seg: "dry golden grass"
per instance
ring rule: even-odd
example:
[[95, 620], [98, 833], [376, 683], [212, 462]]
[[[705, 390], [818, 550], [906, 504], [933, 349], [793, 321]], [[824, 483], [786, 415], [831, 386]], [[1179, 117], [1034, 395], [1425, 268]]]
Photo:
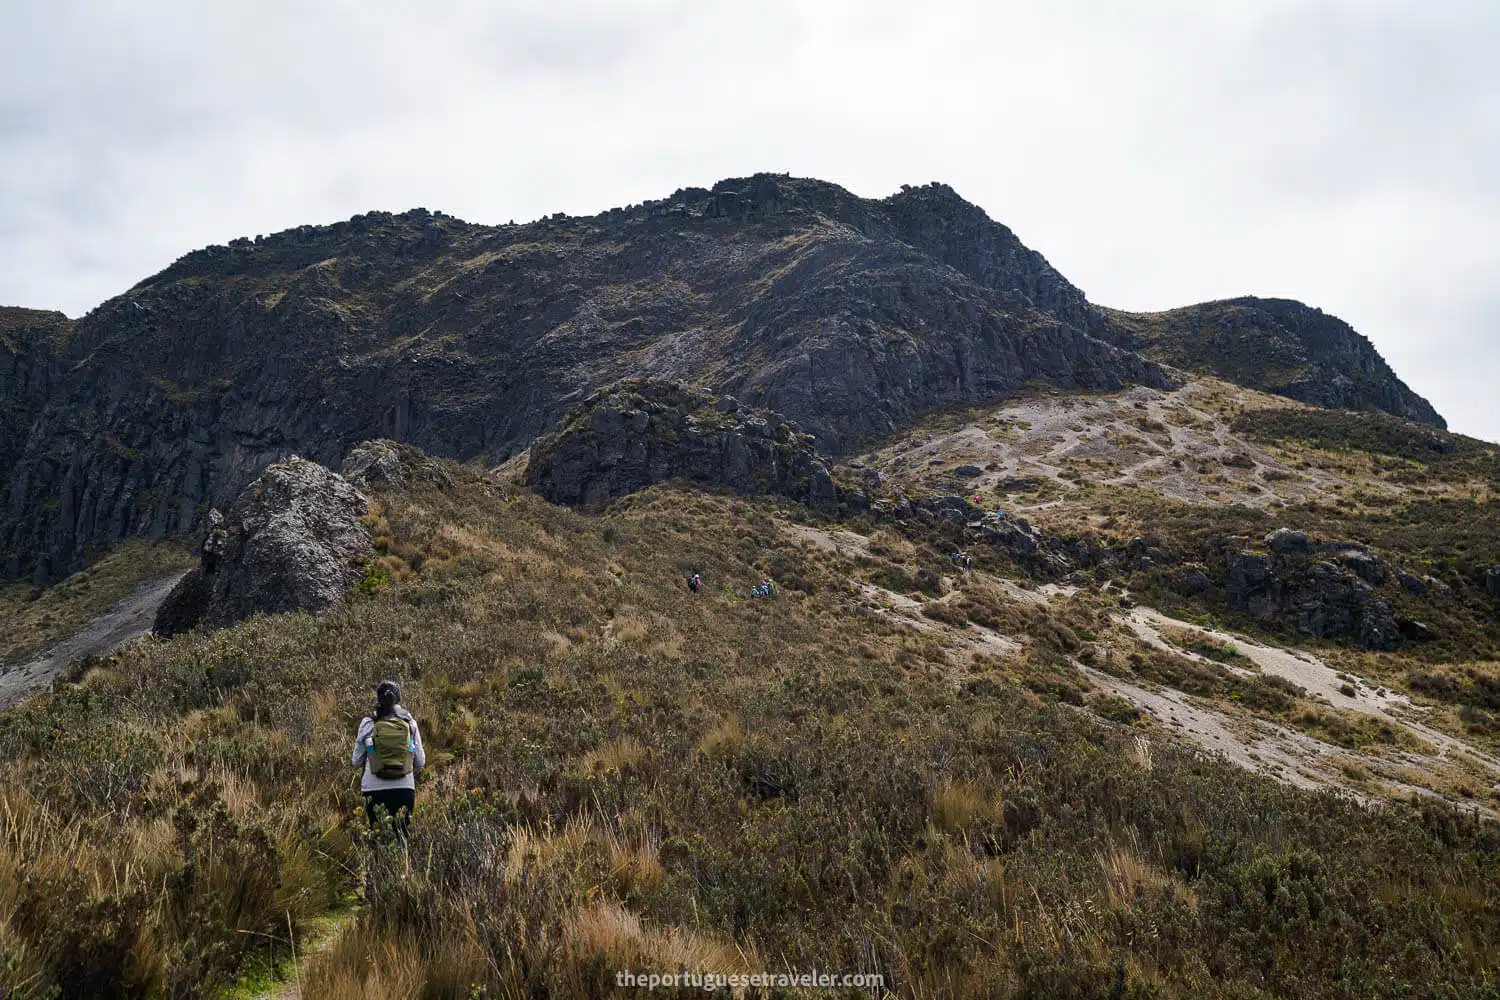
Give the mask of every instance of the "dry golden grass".
[[983, 824], [1004, 824], [1004, 809], [999, 797], [976, 782], [946, 780], [935, 789], [932, 796], [932, 814], [935, 823], [944, 830], [954, 831], [967, 829]]
[[[1051, 703], [1075, 693], [1065, 665], [1106, 629], [1094, 597], [1031, 603], [977, 571], [943, 608], [1028, 640], [1024, 653], [956, 677], [939, 642], [876, 618], [845, 586], [863, 572], [913, 571], [943, 558], [924, 538], [873, 538], [870, 557], [807, 552], [775, 526], [789, 509], [659, 487], [592, 516], [550, 507], [533, 497], [487, 498], [463, 488], [386, 496], [379, 512], [389, 551], [417, 574], [317, 619], [293, 614], [127, 650], [83, 680], [8, 716], [21, 741], [6, 768], [18, 848], [0, 850], [0, 895], [75, 865], [88, 877], [70, 924], [83, 925], [108, 896], [146, 886], [173, 906], [141, 911], [143, 976], [229, 976], [233, 963], [190, 968], [189, 926], [227, 926], [275, 953], [273, 939], [341, 906], [340, 891], [362, 884], [369, 906], [304, 971], [304, 996], [470, 997], [606, 996], [616, 968], [880, 968], [897, 996], [1108, 995], [1122, 967], [1139, 995], [1214, 996], [1210, 959], [1235, 983], [1343, 997], [1315, 950], [1273, 934], [1249, 951], [1226, 946], [1256, 915], [1192, 901], [1238, 899], [1257, 851], [1279, 864], [1304, 846], [1328, 859], [1313, 889], [1346, 916], [1306, 932], [1363, 970], [1396, 954], [1406, 975], [1465, 982], [1450, 952], [1401, 952], [1398, 943], [1470, 935], [1481, 972], [1492, 915], [1458, 891], [1437, 898], [1419, 885], [1383, 904], [1379, 947], [1338, 936], [1370, 920], [1361, 886], [1376, 863], [1396, 850], [1432, 884], [1490, 886], [1477, 832], [1443, 827], [1441, 838], [1408, 811], [1375, 818], [1174, 751], [1138, 752], [1130, 734]], [[400, 677], [429, 746], [409, 855], [365, 843], [347, 744], [376, 679]], [[48, 950], [56, 929], [0, 923], [0, 942], [18, 940], [21, 970], [57, 982], [67, 975]], [[747, 601], [735, 587], [783, 569], [809, 583], [772, 601]], [[681, 582], [690, 570], [704, 573], [705, 593], [689, 600]], [[185, 891], [186, 850], [205, 893]], [[1170, 929], [1172, 945], [1152, 944], [1151, 927]], [[1235, 848], [1205, 847], [1207, 827]], [[199, 824], [185, 848], [176, 821]]]

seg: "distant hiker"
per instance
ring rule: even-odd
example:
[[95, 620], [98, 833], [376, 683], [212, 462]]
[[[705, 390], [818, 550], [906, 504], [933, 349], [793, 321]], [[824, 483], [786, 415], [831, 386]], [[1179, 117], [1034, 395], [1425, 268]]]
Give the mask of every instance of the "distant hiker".
[[971, 571], [973, 563], [971, 555], [968, 553], [964, 553], [962, 557], [962, 567], [965, 572]]
[[415, 774], [425, 766], [425, 753], [416, 721], [400, 703], [402, 695], [400, 687], [394, 680], [384, 680], [376, 688], [376, 705], [372, 714], [361, 719], [350, 763], [364, 768], [361, 785], [369, 825], [374, 826], [377, 821], [377, 807], [383, 808], [392, 818], [400, 835], [404, 838], [415, 801]]
[[699, 573], [693, 573], [688, 581], [688, 585], [691, 591], [698, 594], [701, 590], [701, 579]]

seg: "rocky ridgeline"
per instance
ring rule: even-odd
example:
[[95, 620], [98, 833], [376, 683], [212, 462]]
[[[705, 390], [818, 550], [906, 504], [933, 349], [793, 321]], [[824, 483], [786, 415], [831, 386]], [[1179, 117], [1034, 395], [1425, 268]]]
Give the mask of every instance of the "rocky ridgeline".
[[1007, 230], [939, 184], [878, 200], [862, 199], [825, 182], [759, 174], [588, 218], [553, 217], [519, 225], [475, 226], [434, 212], [376, 213], [195, 252], [71, 324], [27, 363], [53, 374], [42, 399], [25, 402], [5, 462], [6, 506], [0, 510], [0, 571], [46, 584], [129, 536], [197, 533], [209, 509], [226, 507], [268, 465], [295, 453], [332, 466], [360, 440], [384, 436], [450, 459], [499, 463], [531, 445], [595, 387], [630, 377], [687, 381], [787, 416], [832, 454], [899, 430], [934, 406], [983, 404], [1034, 383], [1088, 391], [1171, 383], [1157, 364], [1091, 337], [1082, 325], [1083, 296]]
[[532, 450], [524, 477], [525, 483], [555, 504], [596, 504], [671, 479], [753, 495], [777, 494], [827, 512], [837, 511], [841, 503], [860, 502], [833, 482], [827, 462], [817, 454], [812, 437], [782, 415], [741, 405], [733, 396], [717, 396], [677, 383], [629, 380], [592, 393], [566, 420], [563, 427], [539, 440]]
[[[347, 591], [362, 579], [363, 565], [375, 552], [361, 519], [368, 511], [368, 498], [343, 477], [314, 462], [294, 457], [269, 467], [235, 501], [225, 515], [213, 509], [201, 547], [199, 567], [189, 572], [166, 599], [155, 618], [154, 632], [165, 637], [202, 625], [212, 628], [227, 627], [254, 614], [299, 611], [318, 612], [341, 603]], [[373, 448], [360, 454], [361, 459], [374, 459], [361, 470], [367, 474], [377, 468], [402, 476], [395, 451]]]

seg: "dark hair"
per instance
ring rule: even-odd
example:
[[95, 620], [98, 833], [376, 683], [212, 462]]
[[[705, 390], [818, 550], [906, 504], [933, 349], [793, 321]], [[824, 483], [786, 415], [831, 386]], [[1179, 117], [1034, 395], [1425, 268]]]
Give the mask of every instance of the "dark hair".
[[388, 717], [395, 714], [395, 710], [402, 697], [402, 692], [398, 683], [393, 680], [385, 680], [376, 685], [376, 696], [377, 700], [374, 717]]

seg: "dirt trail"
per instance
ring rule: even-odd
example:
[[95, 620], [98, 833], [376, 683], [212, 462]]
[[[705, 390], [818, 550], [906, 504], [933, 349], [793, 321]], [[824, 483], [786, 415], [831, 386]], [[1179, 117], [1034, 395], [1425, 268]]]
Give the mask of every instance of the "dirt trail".
[[297, 948], [294, 960], [288, 961], [280, 971], [278, 981], [247, 995], [247, 1000], [304, 1000], [303, 983], [307, 967], [316, 956], [329, 950], [353, 925], [360, 911], [358, 906], [312, 919], [308, 922]]
[[866, 537], [851, 531], [835, 529], [821, 529], [793, 522], [781, 522], [781, 527], [797, 538], [811, 543], [822, 549], [844, 555], [868, 553], [869, 541]]
[[28, 663], [3, 668], [0, 674], [0, 705], [6, 705], [45, 687], [70, 663], [85, 656], [105, 654], [150, 631], [156, 611], [187, 569], [141, 583], [132, 594], [70, 636]]
[[1323, 787], [1327, 782], [1304, 771], [1305, 758], [1310, 753], [1317, 755], [1321, 749], [1315, 740], [1290, 730], [1255, 720], [1257, 734], [1247, 736], [1233, 728], [1228, 717], [1214, 710], [1194, 704], [1186, 695], [1168, 688], [1152, 691], [1093, 668], [1081, 667], [1082, 673], [1094, 686], [1108, 694], [1125, 700], [1154, 716], [1178, 737], [1187, 739], [1208, 750], [1219, 753], [1234, 764], [1251, 771], [1263, 771], [1278, 779], [1303, 788]]
[[[955, 647], [971, 655], [982, 654], [997, 656], [1006, 656], [1022, 650], [1022, 642], [972, 622], [965, 628], [959, 628], [928, 618], [922, 614], [922, 608], [928, 603], [864, 582], [860, 587], [861, 593], [870, 604], [872, 613], [886, 620], [915, 630], [949, 639]], [[955, 589], [929, 603], [941, 603], [958, 595], [961, 591]]]

